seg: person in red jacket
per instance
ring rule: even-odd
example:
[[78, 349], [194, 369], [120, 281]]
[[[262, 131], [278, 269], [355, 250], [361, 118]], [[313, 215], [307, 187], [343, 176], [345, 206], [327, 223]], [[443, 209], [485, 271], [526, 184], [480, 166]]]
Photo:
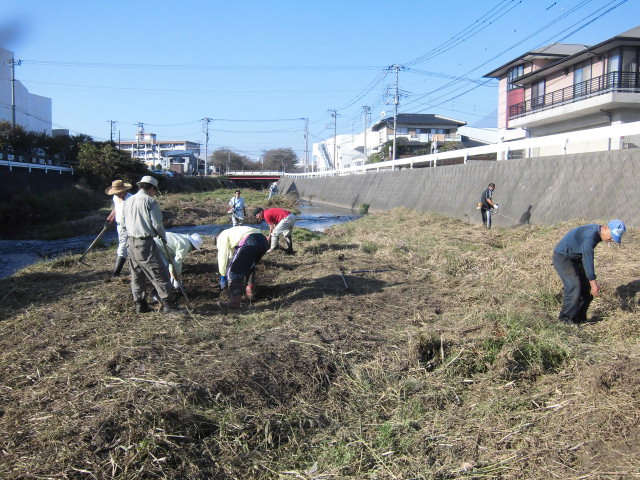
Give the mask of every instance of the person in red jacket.
[[259, 207], [254, 210], [253, 214], [258, 222], [265, 221], [269, 227], [269, 234], [267, 238], [270, 242], [271, 246], [267, 253], [275, 250], [278, 246], [278, 237], [283, 236], [287, 245], [286, 253], [293, 254], [292, 233], [295, 221], [296, 221], [296, 216], [287, 210], [279, 208], [274, 208], [264, 209]]

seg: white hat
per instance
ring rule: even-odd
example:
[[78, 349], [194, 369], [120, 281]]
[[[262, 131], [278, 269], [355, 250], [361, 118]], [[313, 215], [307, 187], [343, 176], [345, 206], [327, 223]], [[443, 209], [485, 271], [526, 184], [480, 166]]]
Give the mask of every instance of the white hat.
[[146, 175], [148, 176], [143, 176], [139, 182], [136, 183], [139, 188], [141, 183], [145, 183], [150, 184], [157, 188], [158, 188], [158, 181], [156, 178]]
[[191, 243], [196, 250], [200, 250], [203, 244], [203, 239], [199, 234], [195, 233], [194, 234], [190, 234], [189, 237]]

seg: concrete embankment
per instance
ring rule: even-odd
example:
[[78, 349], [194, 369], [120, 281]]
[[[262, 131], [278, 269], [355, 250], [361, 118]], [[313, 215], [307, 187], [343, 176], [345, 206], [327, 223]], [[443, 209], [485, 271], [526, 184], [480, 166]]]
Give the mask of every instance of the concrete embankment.
[[280, 182], [282, 193], [296, 191], [301, 198], [315, 202], [357, 210], [361, 204], [369, 204], [369, 212], [382, 211], [397, 207], [404, 207], [423, 212], [432, 212], [480, 223], [480, 212], [475, 208], [481, 194], [490, 182], [497, 184], [493, 199], [500, 205], [500, 215], [494, 217], [496, 225], [508, 226], [520, 223], [549, 224], [571, 219], [594, 221], [619, 217], [632, 226], [640, 226], [640, 211], [637, 206], [640, 190], [640, 150], [623, 150], [503, 161], [495, 162], [491, 161], [430, 168], [408, 169], [356, 175], [315, 178], [283, 178]]

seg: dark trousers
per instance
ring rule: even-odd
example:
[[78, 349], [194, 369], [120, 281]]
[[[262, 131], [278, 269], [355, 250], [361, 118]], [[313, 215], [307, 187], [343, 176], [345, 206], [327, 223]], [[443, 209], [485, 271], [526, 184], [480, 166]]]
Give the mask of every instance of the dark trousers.
[[491, 208], [487, 209], [485, 207], [481, 207], [481, 213], [483, 225], [488, 229], [492, 228], [491, 227], [492, 219], [492, 212]]
[[554, 252], [553, 257], [553, 263], [554, 267], [561, 279], [564, 287], [564, 297], [559, 317], [561, 321], [580, 322], [585, 321], [588, 308], [593, 298], [591, 291], [589, 280], [587, 278], [581, 259], [572, 259]]
[[248, 236], [243, 245], [237, 248], [227, 270], [227, 277], [229, 281], [229, 290], [231, 296], [235, 296], [242, 295], [247, 281], [249, 277], [254, 271], [256, 263], [260, 260], [270, 247], [269, 243], [264, 235], [260, 233], [256, 233]]
[[138, 238], [128, 237], [127, 242], [127, 249], [129, 257], [131, 276], [131, 288], [134, 300], [138, 302], [144, 299], [147, 291], [153, 286], [163, 302], [170, 302], [176, 299], [171, 283], [168, 268], [162, 259], [157, 246], [152, 238]]

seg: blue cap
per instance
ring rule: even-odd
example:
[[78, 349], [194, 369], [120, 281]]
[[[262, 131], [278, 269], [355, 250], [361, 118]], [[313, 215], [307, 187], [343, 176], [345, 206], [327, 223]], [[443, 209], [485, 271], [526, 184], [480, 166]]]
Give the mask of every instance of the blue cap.
[[621, 239], [626, 230], [626, 227], [623, 221], [615, 219], [617, 220], [612, 220], [608, 222], [608, 227], [609, 227], [612, 239], [616, 243], [621, 243]]

